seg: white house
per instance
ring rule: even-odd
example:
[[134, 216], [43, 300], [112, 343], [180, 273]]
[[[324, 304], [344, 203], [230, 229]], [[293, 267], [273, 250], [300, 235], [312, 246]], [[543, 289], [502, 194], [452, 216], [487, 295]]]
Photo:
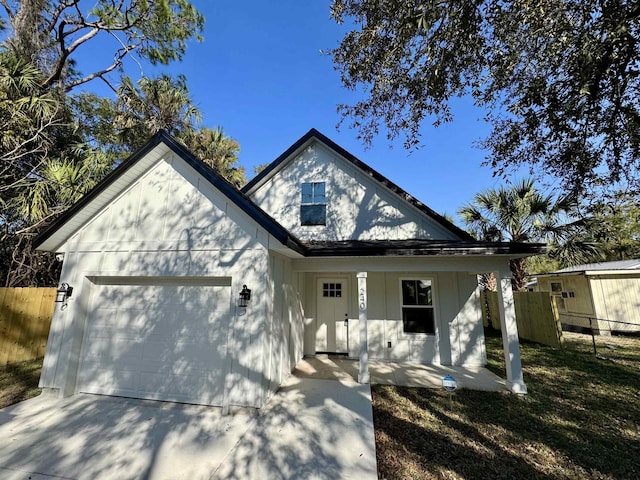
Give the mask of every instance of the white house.
[[[163, 131], [122, 164], [35, 240], [39, 249], [64, 255], [61, 283], [74, 289], [55, 312], [39, 386], [64, 396], [82, 392], [213, 405], [262, 407], [302, 357], [325, 351], [360, 359], [360, 381], [368, 382], [368, 359], [448, 365], [483, 365], [486, 359], [476, 274], [493, 271], [498, 276], [508, 385], [515, 392], [527, 392], [522, 376], [509, 270], [509, 259], [539, 253], [544, 247], [539, 244], [478, 242], [312, 128], [239, 192]], [[240, 297], [250, 289], [250, 299]]]

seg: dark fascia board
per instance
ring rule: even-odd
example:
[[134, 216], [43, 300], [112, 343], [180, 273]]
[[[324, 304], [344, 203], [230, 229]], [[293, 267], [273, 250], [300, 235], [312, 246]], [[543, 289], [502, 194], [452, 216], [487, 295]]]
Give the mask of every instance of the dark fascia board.
[[308, 132], [292, 145], [261, 172], [243, 187], [241, 191], [246, 194], [266, 179], [284, 162], [288, 159], [300, 148], [311, 139], [314, 138], [346, 159], [372, 178], [383, 185], [401, 198], [409, 203], [433, 219], [447, 229], [458, 236], [463, 240], [475, 240], [472, 235], [458, 227], [411, 195], [403, 189], [369, 166], [349, 152], [312, 127]]
[[529, 275], [530, 277], [535, 278], [549, 278], [553, 277], [572, 276], [583, 276], [587, 273], [584, 271], [574, 271], [572, 272], [552, 272], [544, 274], [535, 274]]
[[283, 227], [261, 209], [246, 196], [200, 160], [181, 144], [165, 131], [161, 130], [152, 137], [149, 142], [134, 153], [109, 174], [95, 187], [66, 211], [34, 239], [35, 248], [41, 245], [66, 223], [71, 218], [102, 192], [114, 181], [125, 173], [142, 158], [162, 142], [192, 167], [215, 187], [264, 228], [274, 237], [284, 245], [300, 254], [304, 254], [304, 249], [297, 238], [293, 236]]
[[530, 256], [546, 253], [546, 245], [541, 243], [494, 242], [472, 241], [440, 241], [418, 240], [398, 240], [396, 241], [381, 241], [301, 242], [306, 249], [306, 257], [333, 257], [356, 256], [409, 256], [486, 255]]

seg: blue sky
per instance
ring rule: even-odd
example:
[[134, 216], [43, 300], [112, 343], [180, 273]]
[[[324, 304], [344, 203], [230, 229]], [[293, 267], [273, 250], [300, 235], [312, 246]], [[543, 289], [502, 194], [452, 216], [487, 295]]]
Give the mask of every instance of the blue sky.
[[471, 144], [490, 130], [481, 120], [484, 112], [474, 109], [470, 101], [456, 102], [454, 122], [436, 129], [425, 124], [422, 141], [425, 147], [411, 153], [403, 149], [400, 140], [393, 145], [383, 136], [375, 140], [371, 148], [366, 150], [346, 121], [337, 132], [336, 126], [340, 119], [336, 109], [337, 103], [349, 103], [357, 98], [354, 93], [344, 89], [329, 57], [319, 52], [336, 46], [348, 27], [337, 25], [329, 16], [329, 1], [311, 0], [284, 0], [272, 2], [201, 1], [193, 2], [206, 18], [204, 43], [190, 45], [186, 58], [182, 63], [171, 66], [173, 72], [186, 74], [194, 99], [204, 114], [204, 123], [209, 126], [222, 125], [227, 134], [238, 140], [241, 146], [240, 160], [247, 168], [248, 177], [252, 175], [253, 166], [273, 160], [309, 129], [314, 127], [359, 158], [438, 212], [452, 215], [478, 191], [499, 185], [500, 181], [493, 178], [489, 168], [480, 166], [485, 154]]
[[[190, 42], [184, 61], [158, 69], [144, 67], [143, 71], [133, 62], [127, 62], [126, 71], [135, 81], [142, 75], [155, 76], [161, 72], [186, 75], [193, 99], [203, 114], [203, 124], [210, 127], [222, 126], [226, 134], [236, 139], [241, 147], [240, 162], [246, 169], [248, 178], [253, 177], [253, 166], [272, 161], [312, 127], [317, 129], [436, 211], [454, 216], [458, 208], [470, 201], [475, 193], [502, 184], [502, 179], [493, 178], [490, 168], [481, 166], [485, 153], [474, 147], [473, 142], [482, 138], [490, 131], [482, 120], [483, 112], [473, 107], [471, 101], [459, 100], [454, 103], [454, 122], [435, 128], [427, 122], [423, 127], [422, 148], [411, 153], [403, 149], [401, 140], [391, 145], [384, 135], [377, 138], [371, 148], [366, 149], [346, 122], [336, 131], [340, 119], [335, 105], [356, 101], [356, 94], [343, 88], [329, 56], [320, 53], [336, 46], [348, 28], [336, 24], [329, 16], [329, 0], [281, 0], [277, 1], [195, 0], [194, 4], [206, 17], [203, 43]], [[107, 47], [95, 42], [84, 51], [78, 51], [78, 68], [87, 74], [93, 63], [107, 65], [116, 46]], [[103, 94], [109, 92], [99, 82], [91, 82], [89, 88]]]

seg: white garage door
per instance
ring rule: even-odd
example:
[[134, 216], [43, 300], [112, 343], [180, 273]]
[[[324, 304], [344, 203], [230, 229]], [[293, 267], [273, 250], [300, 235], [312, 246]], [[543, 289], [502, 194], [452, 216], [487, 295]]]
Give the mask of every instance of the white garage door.
[[118, 285], [110, 284], [93, 286], [91, 306], [87, 319], [78, 376], [78, 391], [82, 392], [212, 405], [222, 405], [227, 334], [230, 317], [230, 285]]

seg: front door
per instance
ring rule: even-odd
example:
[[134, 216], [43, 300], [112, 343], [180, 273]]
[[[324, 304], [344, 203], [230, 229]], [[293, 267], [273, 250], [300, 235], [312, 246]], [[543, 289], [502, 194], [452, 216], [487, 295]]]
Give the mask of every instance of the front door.
[[316, 352], [348, 353], [348, 328], [347, 324], [348, 310], [347, 279], [344, 277], [318, 278], [317, 289], [316, 335]]

